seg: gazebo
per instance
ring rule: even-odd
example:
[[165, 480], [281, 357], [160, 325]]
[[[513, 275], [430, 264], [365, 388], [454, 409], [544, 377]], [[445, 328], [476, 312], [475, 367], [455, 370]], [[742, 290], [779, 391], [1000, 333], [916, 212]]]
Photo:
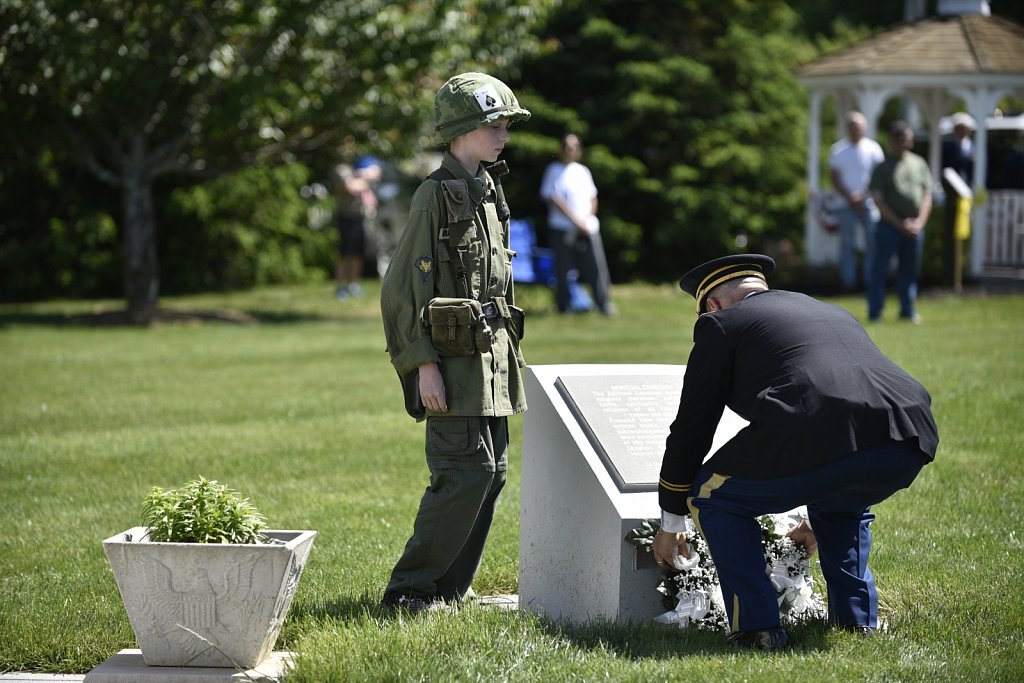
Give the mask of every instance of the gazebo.
[[[975, 157], [973, 187], [976, 200], [972, 216], [973, 231], [967, 266], [971, 277], [982, 276], [989, 262], [1024, 268], [1024, 214], [1024, 193], [1009, 191], [1011, 208], [1008, 212], [999, 193], [986, 193], [987, 131], [984, 122], [992, 116], [1002, 96], [1024, 97], [1024, 27], [989, 14], [988, 2], [939, 0], [938, 16], [905, 23], [798, 69], [797, 76], [810, 93], [807, 184], [812, 198], [806, 214], [805, 231], [808, 266], [817, 267], [833, 264], [838, 250], [834, 238], [818, 228], [814, 203], [820, 192], [821, 114], [824, 97], [834, 97], [837, 113], [857, 108], [868, 119], [868, 136], [875, 137], [877, 121], [888, 99], [901, 95], [914, 104], [928, 126], [928, 161], [939, 187], [941, 140], [940, 121], [960, 101], [979, 124], [975, 134]], [[992, 254], [992, 243], [996, 240], [1007, 254]], [[844, 136], [840, 115], [836, 138]]]

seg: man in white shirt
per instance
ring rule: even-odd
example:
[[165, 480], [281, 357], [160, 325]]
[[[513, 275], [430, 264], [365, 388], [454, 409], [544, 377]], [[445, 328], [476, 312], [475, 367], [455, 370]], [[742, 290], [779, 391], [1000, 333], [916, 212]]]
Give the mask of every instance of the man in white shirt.
[[849, 111], [846, 116], [848, 136], [832, 145], [829, 163], [832, 185], [843, 200], [843, 206], [836, 211], [840, 229], [840, 277], [843, 288], [849, 292], [856, 287], [856, 246], [858, 225], [863, 228], [865, 246], [863, 280], [865, 284], [870, 282], [870, 270], [874, 248], [874, 226], [878, 219], [878, 214], [868, 188], [873, 169], [884, 160], [884, 152], [877, 142], [865, 136], [867, 125], [866, 119], [859, 111]]
[[554, 252], [557, 282], [556, 291], [556, 305], [560, 313], [572, 312], [568, 278], [570, 270], [575, 268], [581, 281], [590, 286], [596, 306], [603, 314], [612, 314], [614, 310], [610, 302], [610, 278], [599, 230], [599, 221], [597, 217], [597, 191], [590, 170], [578, 161], [582, 155], [582, 144], [577, 136], [570, 133], [563, 137], [559, 160], [547, 165], [539, 193], [549, 207], [548, 222]]

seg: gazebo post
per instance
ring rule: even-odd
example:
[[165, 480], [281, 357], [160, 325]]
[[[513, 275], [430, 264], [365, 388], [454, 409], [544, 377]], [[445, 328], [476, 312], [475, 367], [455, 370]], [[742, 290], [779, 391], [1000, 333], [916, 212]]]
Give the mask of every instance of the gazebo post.
[[859, 87], [856, 91], [856, 97], [861, 113], [867, 118], [867, 129], [865, 135], [870, 138], [877, 139], [877, 122], [884, 108], [886, 102], [893, 93], [892, 88], [870, 87]]
[[838, 140], [844, 137], [848, 134], [845, 123], [845, 114], [851, 110], [860, 110], [854, 93], [847, 88], [841, 88], [833, 92], [833, 98], [836, 104], [836, 132], [835, 139]]
[[810, 92], [809, 102], [808, 127], [807, 177], [808, 199], [805, 212], [805, 253], [817, 253], [812, 247], [820, 237], [821, 231], [817, 229], [817, 221], [814, 214], [820, 193], [820, 160], [821, 138], [821, 117], [823, 94], [819, 89]]
[[951, 105], [951, 99], [945, 90], [929, 88], [927, 89], [912, 89], [908, 94], [922, 111], [928, 124], [928, 162], [936, 188], [941, 184], [941, 140], [940, 121]]

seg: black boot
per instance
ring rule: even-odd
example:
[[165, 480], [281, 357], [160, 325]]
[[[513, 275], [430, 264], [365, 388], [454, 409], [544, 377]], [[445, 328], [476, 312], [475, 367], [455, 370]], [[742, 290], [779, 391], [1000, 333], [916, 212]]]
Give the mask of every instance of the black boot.
[[782, 627], [775, 628], [735, 632], [729, 635], [726, 640], [727, 644], [742, 649], [769, 650], [780, 650], [788, 647], [788, 634]]

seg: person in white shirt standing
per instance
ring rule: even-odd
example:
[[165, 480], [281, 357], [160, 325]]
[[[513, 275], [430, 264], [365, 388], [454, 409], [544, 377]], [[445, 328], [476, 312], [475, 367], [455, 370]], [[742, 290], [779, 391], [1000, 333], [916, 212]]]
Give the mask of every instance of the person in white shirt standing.
[[878, 219], [878, 212], [867, 188], [874, 168], [884, 160], [884, 152], [877, 142], [865, 136], [868, 121], [859, 111], [851, 111], [846, 114], [847, 136], [834, 144], [831, 149], [829, 163], [832, 185], [844, 201], [843, 205], [836, 213], [840, 229], [840, 280], [845, 291], [852, 291], [857, 285], [856, 260], [856, 248], [858, 225], [863, 229], [865, 252], [863, 260], [863, 283], [870, 283], [870, 272], [874, 249], [874, 226]]
[[556, 292], [556, 305], [560, 313], [572, 312], [568, 276], [574, 267], [578, 272], [580, 280], [590, 286], [596, 306], [605, 315], [615, 312], [610, 301], [610, 278], [602, 242], [599, 231], [597, 189], [589, 169], [579, 162], [583, 149], [579, 137], [570, 133], [563, 137], [558, 161], [550, 163], [545, 171], [539, 194], [549, 207], [548, 226], [551, 231], [557, 281]]

